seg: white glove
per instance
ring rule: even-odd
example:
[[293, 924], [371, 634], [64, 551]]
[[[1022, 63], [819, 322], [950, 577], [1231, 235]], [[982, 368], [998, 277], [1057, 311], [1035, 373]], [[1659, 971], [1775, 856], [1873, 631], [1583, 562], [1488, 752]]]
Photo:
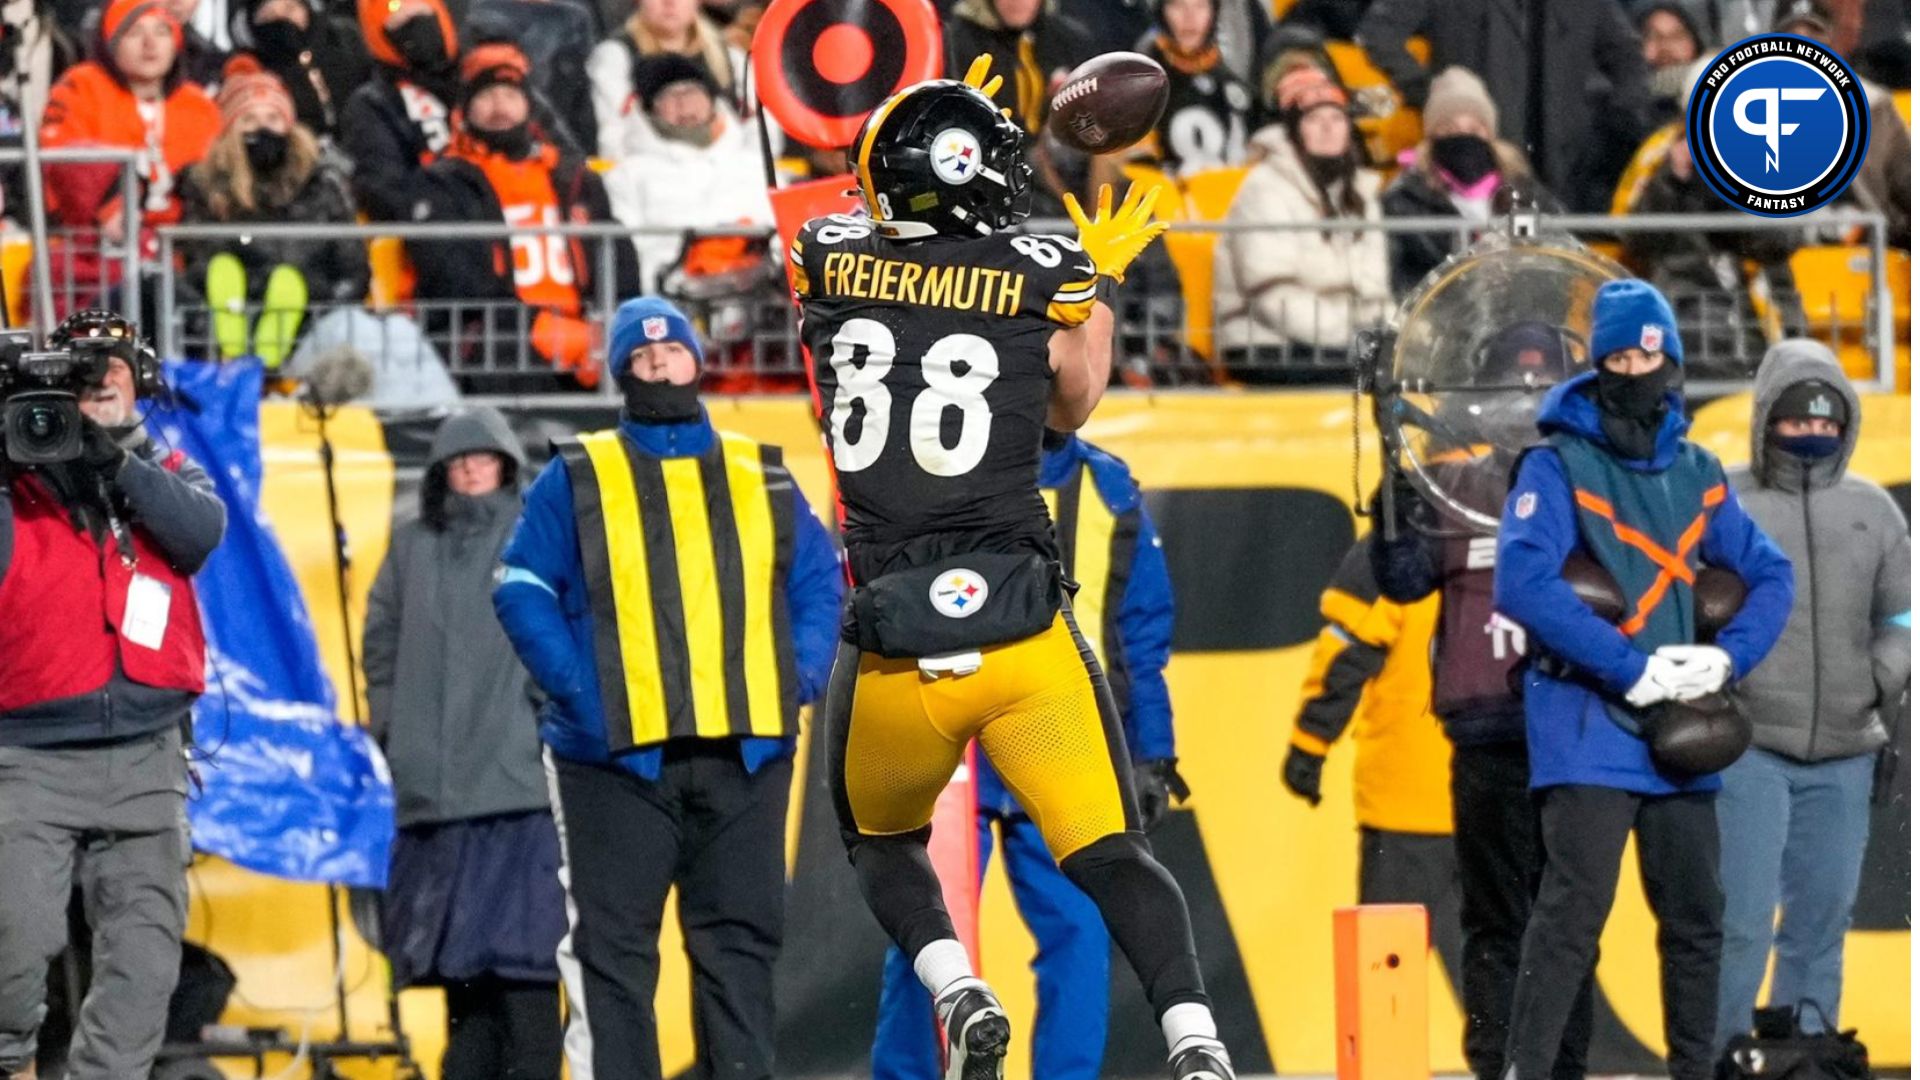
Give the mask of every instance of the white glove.
[[1625, 694], [1626, 703], [1636, 708], [1643, 708], [1665, 701], [1678, 699], [1684, 686], [1684, 667], [1676, 661], [1657, 654], [1649, 657], [1640, 679]]
[[1655, 657], [1669, 659], [1681, 666], [1681, 685], [1677, 694], [1678, 700], [1689, 701], [1715, 693], [1723, 689], [1731, 678], [1733, 663], [1728, 653], [1719, 647], [1710, 645], [1672, 645], [1656, 649]]

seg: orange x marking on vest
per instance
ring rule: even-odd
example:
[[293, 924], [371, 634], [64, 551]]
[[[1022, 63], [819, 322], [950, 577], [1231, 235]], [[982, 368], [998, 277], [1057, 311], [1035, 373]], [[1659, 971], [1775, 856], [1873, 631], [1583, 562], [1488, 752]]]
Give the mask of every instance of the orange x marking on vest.
[[1696, 574], [1687, 560], [1704, 535], [1710, 511], [1725, 501], [1726, 489], [1723, 482], [1707, 490], [1702, 496], [1702, 509], [1681, 534], [1674, 550], [1668, 551], [1643, 533], [1617, 520], [1614, 509], [1604, 497], [1588, 491], [1575, 489], [1575, 498], [1580, 507], [1603, 518], [1610, 524], [1616, 538], [1647, 557], [1660, 567], [1660, 572], [1650, 586], [1637, 600], [1633, 614], [1618, 626], [1629, 638], [1639, 631], [1676, 580], [1692, 585]]

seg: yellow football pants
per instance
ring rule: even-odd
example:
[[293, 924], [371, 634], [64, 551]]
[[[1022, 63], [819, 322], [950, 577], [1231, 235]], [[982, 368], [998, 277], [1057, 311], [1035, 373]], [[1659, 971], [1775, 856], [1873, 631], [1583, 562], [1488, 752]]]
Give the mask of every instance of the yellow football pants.
[[1124, 736], [1103, 672], [1065, 611], [1049, 629], [1021, 641], [983, 649], [980, 669], [966, 675], [927, 676], [913, 659], [890, 660], [843, 644], [827, 699], [832, 788], [843, 831], [864, 836], [899, 835], [928, 826], [936, 802], [974, 739], [1040, 831], [1057, 862], [1104, 836], [1139, 827]]

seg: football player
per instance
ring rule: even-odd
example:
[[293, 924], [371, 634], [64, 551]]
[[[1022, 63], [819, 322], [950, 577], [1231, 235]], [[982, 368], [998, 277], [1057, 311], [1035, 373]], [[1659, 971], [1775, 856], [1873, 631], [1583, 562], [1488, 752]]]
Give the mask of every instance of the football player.
[[1038, 479], [1043, 428], [1079, 429], [1108, 383], [1113, 320], [1108, 301], [1129, 264], [1167, 226], [1152, 221], [1153, 196], [1130, 191], [1116, 211], [1105, 189], [1093, 218], [1068, 199], [1079, 237], [1011, 233], [1025, 215], [1030, 177], [1024, 132], [994, 105], [983, 57], [962, 81], [926, 81], [892, 95], [870, 115], [848, 152], [866, 212], [811, 220], [791, 244], [791, 268], [837, 480], [854, 594], [827, 699], [831, 786], [844, 837], [866, 901], [932, 996], [945, 1039], [946, 1080], [998, 1079], [1011, 1033], [1004, 1013], [957, 938], [926, 850], [934, 804], [974, 738], [1035, 823], [1062, 871], [1093, 899], [1147, 992], [1164, 1033], [1175, 1080], [1232, 1080], [1203, 988], [1184, 897], [1142, 835], [1123, 735], [1102, 669], [1076, 627]]

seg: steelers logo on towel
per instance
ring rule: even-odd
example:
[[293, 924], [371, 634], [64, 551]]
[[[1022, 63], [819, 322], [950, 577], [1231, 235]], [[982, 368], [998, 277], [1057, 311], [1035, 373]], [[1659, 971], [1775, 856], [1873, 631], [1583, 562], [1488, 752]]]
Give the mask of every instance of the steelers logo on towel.
[[929, 600], [936, 611], [949, 618], [963, 618], [973, 615], [983, 607], [989, 592], [987, 583], [977, 572], [963, 568], [956, 568], [942, 574], [930, 587]]
[[943, 182], [954, 185], [964, 184], [980, 173], [981, 148], [975, 136], [965, 129], [949, 128], [936, 135], [932, 143], [931, 158], [934, 173]]
[[868, 113], [893, 93], [915, 83], [938, 77], [944, 61], [938, 17], [926, 0], [773, 0], [758, 23], [750, 50], [757, 92], [763, 105], [785, 132], [804, 143], [822, 148], [842, 147], [851, 142]]

